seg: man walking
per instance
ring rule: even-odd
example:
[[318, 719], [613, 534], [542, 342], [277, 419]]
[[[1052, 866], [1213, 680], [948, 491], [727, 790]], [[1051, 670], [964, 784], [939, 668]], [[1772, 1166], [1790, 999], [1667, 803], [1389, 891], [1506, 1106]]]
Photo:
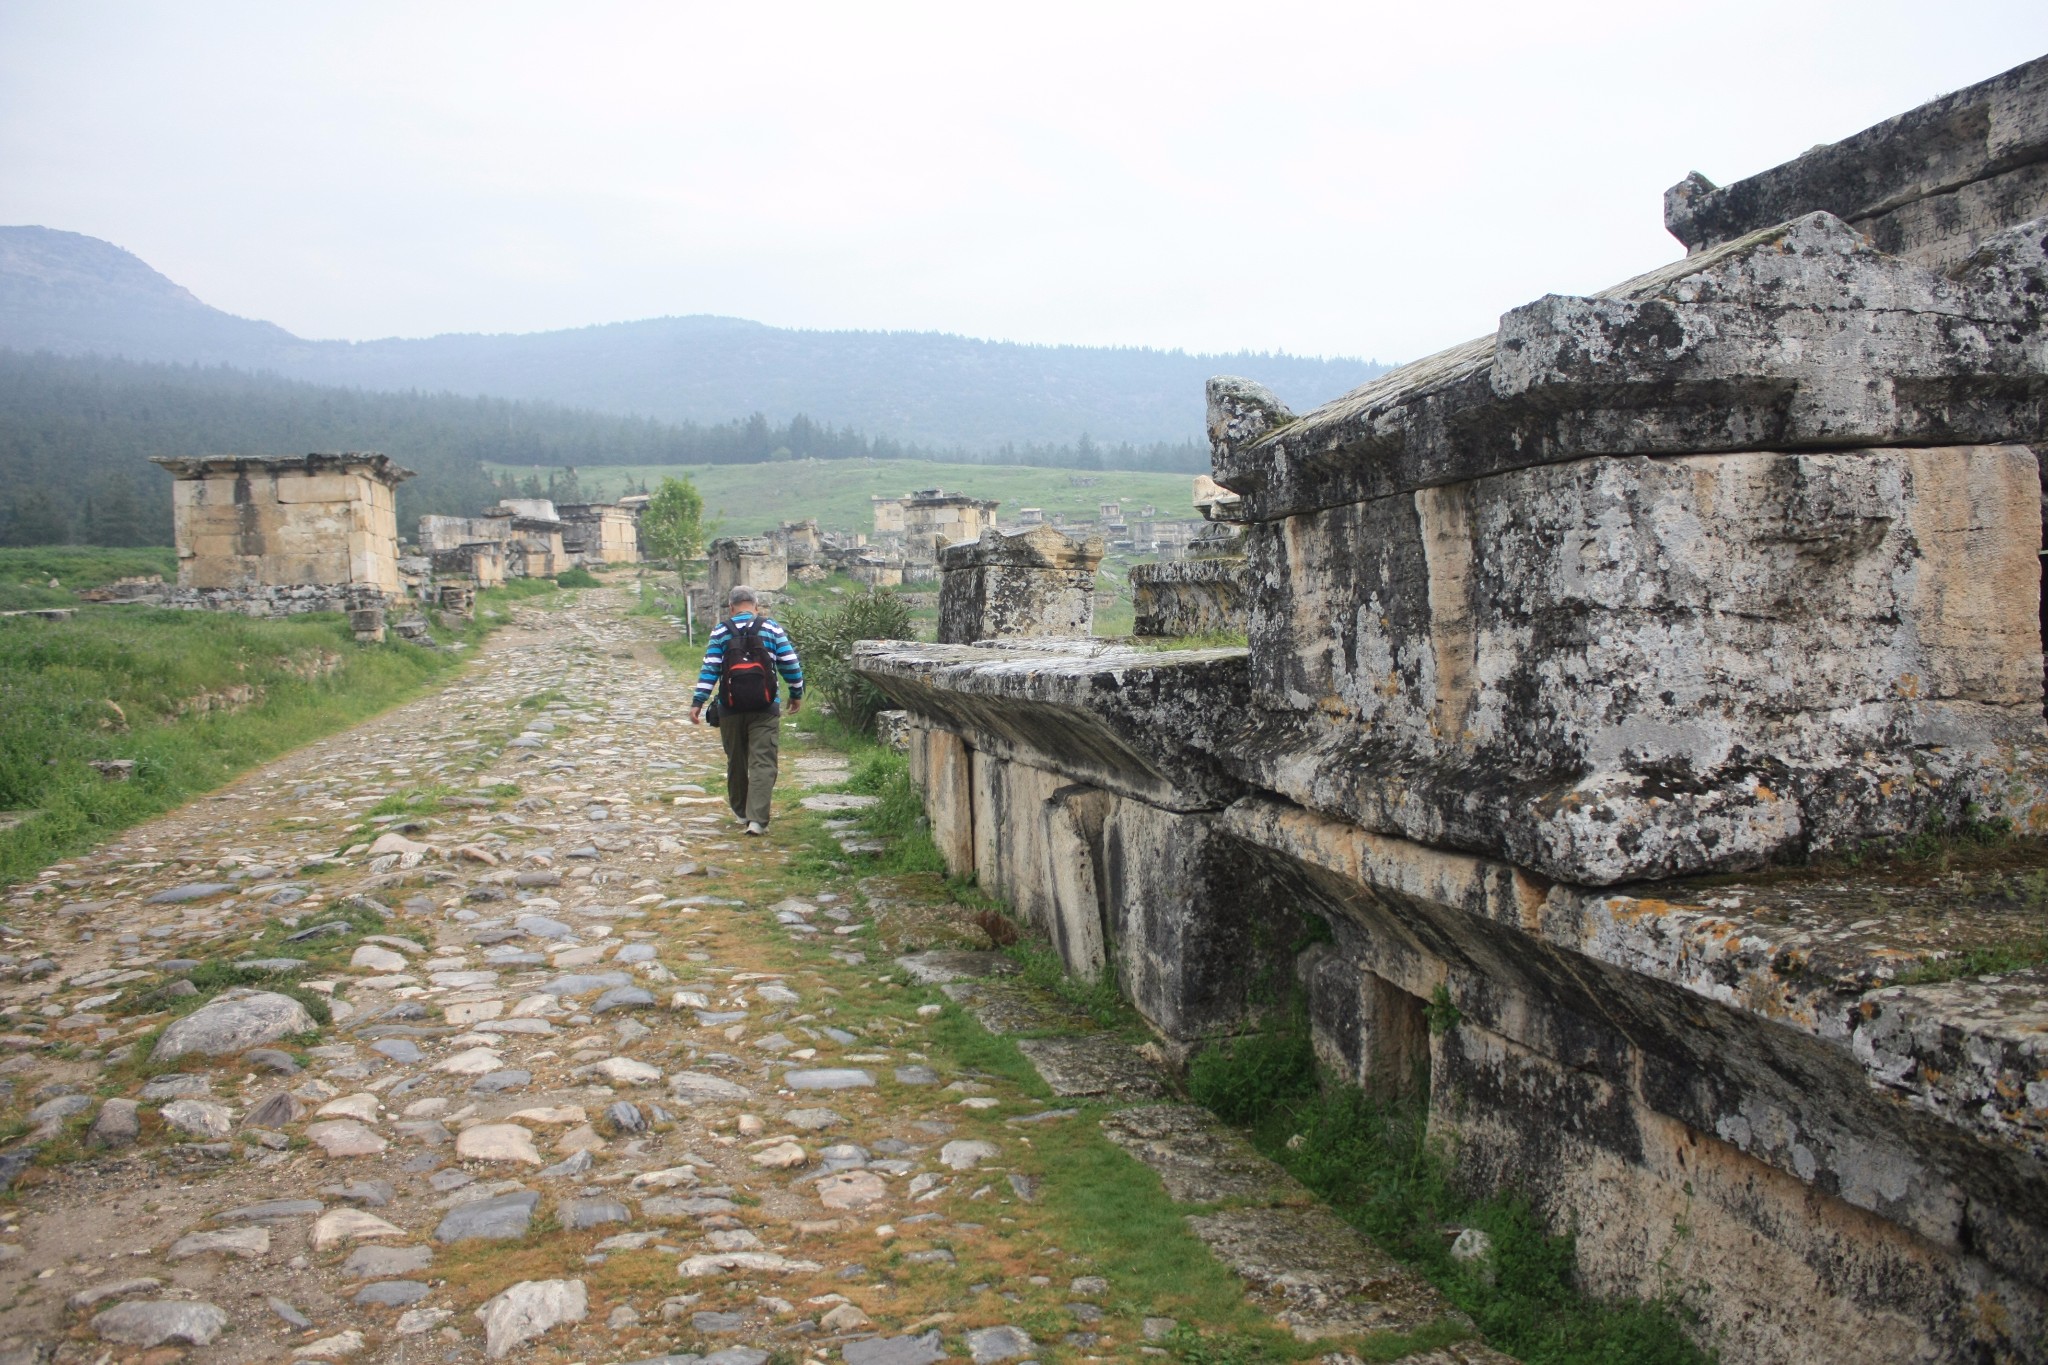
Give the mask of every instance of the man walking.
[[717, 691], [717, 721], [727, 758], [728, 801], [736, 817], [745, 821], [747, 835], [764, 835], [771, 817], [771, 797], [779, 766], [779, 733], [782, 711], [777, 699], [776, 675], [789, 686], [788, 713], [799, 713], [805, 683], [799, 657], [782, 626], [760, 613], [754, 589], [738, 584], [728, 593], [729, 615], [712, 630], [694, 691], [689, 721], [699, 724], [713, 692]]

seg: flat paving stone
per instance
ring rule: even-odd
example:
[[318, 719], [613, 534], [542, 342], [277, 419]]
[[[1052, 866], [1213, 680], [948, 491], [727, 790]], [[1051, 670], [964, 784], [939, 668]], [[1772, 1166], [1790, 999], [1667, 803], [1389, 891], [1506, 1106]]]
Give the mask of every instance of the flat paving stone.
[[631, 1210], [622, 1201], [606, 1198], [576, 1198], [562, 1201], [557, 1205], [557, 1217], [562, 1227], [568, 1230], [580, 1230], [609, 1223], [631, 1222]]
[[402, 1277], [424, 1270], [432, 1263], [432, 1249], [424, 1246], [361, 1246], [352, 1251], [341, 1265], [343, 1275], [350, 1278], [376, 1279]]
[[840, 1351], [846, 1365], [933, 1365], [948, 1358], [938, 1330], [932, 1330], [917, 1336], [877, 1337], [847, 1343]]
[[1067, 1038], [1019, 1039], [1018, 1048], [1057, 1096], [1106, 1096], [1134, 1099], [1159, 1097], [1166, 1090], [1156, 1070], [1130, 1045], [1110, 1035], [1098, 1034]]
[[966, 950], [932, 950], [926, 952], [898, 957], [895, 963], [920, 984], [936, 985], [994, 977], [1016, 975], [1019, 971], [1016, 962], [1001, 952]]
[[939, 987], [946, 995], [974, 1015], [983, 1027], [996, 1034], [1080, 1032], [1090, 1026], [1087, 1018], [1059, 1002], [1054, 996], [1016, 982], [987, 979], [950, 982]]
[[1170, 1198], [1181, 1203], [1206, 1204], [1228, 1200], [1258, 1200], [1270, 1203], [1309, 1204], [1314, 1197], [1276, 1164], [1261, 1156], [1240, 1136], [1203, 1108], [1183, 1105], [1159, 1105], [1115, 1111], [1102, 1120], [1103, 1134], [1160, 1175]]
[[848, 1068], [796, 1069], [784, 1074], [782, 1084], [794, 1090], [842, 1090], [874, 1087], [877, 1083], [872, 1073], [865, 1070]]
[[406, 1307], [419, 1302], [431, 1294], [431, 1287], [424, 1282], [411, 1280], [387, 1280], [368, 1284], [358, 1291], [352, 1301], [359, 1306]]
[[316, 1199], [279, 1199], [241, 1206], [213, 1215], [216, 1222], [261, 1221], [278, 1221], [319, 1216], [325, 1209], [324, 1203]]
[[467, 1204], [449, 1211], [434, 1231], [432, 1239], [445, 1245], [475, 1239], [507, 1240], [525, 1236], [540, 1196], [536, 1191], [516, 1191]]
[[1232, 1209], [1188, 1218], [1189, 1227], [1218, 1258], [1254, 1288], [1254, 1296], [1301, 1340], [1375, 1333], [1409, 1333], [1442, 1321], [1469, 1326], [1469, 1322], [1429, 1284], [1399, 1265], [1327, 1209], [1319, 1206]]

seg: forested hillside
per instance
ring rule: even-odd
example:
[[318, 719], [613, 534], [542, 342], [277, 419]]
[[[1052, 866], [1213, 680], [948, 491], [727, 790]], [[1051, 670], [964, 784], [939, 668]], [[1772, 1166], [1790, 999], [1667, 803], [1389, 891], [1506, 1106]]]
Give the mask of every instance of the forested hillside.
[[442, 391], [550, 403], [672, 422], [718, 425], [759, 413], [774, 424], [803, 417], [908, 446], [986, 453], [1079, 445], [1179, 446], [1202, 438], [1205, 380], [1231, 373], [1263, 381], [1300, 411], [1336, 397], [1385, 370], [1373, 362], [1244, 352], [1207, 355], [1139, 348], [1022, 345], [934, 333], [792, 330], [723, 316], [668, 317], [522, 335], [457, 335], [359, 342], [304, 340], [270, 323], [238, 318], [209, 306], [125, 250], [81, 234], [32, 227], [0, 227], [0, 348], [264, 370], [311, 382], [390, 391]]
[[[712, 426], [664, 423], [498, 399], [325, 387], [234, 370], [0, 351], [0, 545], [83, 543], [114, 545], [168, 544], [170, 537], [169, 478], [148, 461], [151, 455], [300, 453], [319, 450], [378, 450], [418, 473], [398, 489], [401, 530], [427, 512], [471, 513], [501, 496], [483, 462], [520, 469], [518, 483], [568, 493], [566, 470], [576, 467], [732, 464], [799, 459], [927, 459], [1163, 470], [1205, 469], [1206, 451], [1193, 443], [1148, 447], [1018, 447], [982, 453], [912, 447], [797, 418], [778, 424], [763, 417]], [[792, 490], [791, 515], [804, 515], [799, 490]]]

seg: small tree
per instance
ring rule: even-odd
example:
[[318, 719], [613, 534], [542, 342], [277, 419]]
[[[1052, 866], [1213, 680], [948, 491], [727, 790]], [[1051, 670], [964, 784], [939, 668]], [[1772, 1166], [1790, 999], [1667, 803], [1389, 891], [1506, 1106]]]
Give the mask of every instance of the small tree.
[[665, 477], [643, 511], [640, 522], [640, 535], [655, 557], [667, 559], [675, 564], [680, 578], [686, 586], [688, 579], [687, 563], [701, 552], [704, 534], [702, 497], [689, 479]]

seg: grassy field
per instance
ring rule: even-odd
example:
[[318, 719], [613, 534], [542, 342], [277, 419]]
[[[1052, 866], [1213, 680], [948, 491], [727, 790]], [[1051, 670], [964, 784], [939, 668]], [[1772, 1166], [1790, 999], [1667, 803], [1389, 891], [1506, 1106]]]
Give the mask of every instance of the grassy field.
[[169, 547], [121, 548], [74, 546], [0, 548], [0, 611], [76, 606], [75, 590], [101, 586], [123, 577], [158, 575], [169, 581], [176, 579], [175, 551]]
[[[1100, 502], [1123, 498], [1130, 510], [1151, 503], [1164, 518], [1192, 518], [1192, 475], [955, 464], [910, 460], [866, 461], [847, 460], [738, 465], [676, 466], [578, 466], [578, 480], [586, 495], [609, 498], [642, 485], [657, 487], [662, 477], [689, 477], [703, 495], [707, 518], [719, 518], [723, 535], [752, 535], [772, 530], [782, 521], [815, 517], [825, 529], [872, 531], [872, 495], [894, 496], [934, 486], [1002, 502], [1005, 515], [1027, 505], [1094, 520]], [[519, 477], [532, 472], [525, 467], [494, 465], [491, 471]]]
[[[68, 621], [0, 617], [0, 826], [0, 885], [18, 880], [119, 830], [177, 805], [288, 749], [347, 727], [421, 691], [460, 666], [464, 653], [397, 643], [361, 648], [338, 613], [262, 620], [226, 614], [86, 605]], [[510, 599], [561, 592], [546, 579], [480, 595], [477, 624], [443, 636], [447, 642], [480, 640]], [[93, 760], [134, 760], [133, 778], [109, 782], [90, 765]]]

